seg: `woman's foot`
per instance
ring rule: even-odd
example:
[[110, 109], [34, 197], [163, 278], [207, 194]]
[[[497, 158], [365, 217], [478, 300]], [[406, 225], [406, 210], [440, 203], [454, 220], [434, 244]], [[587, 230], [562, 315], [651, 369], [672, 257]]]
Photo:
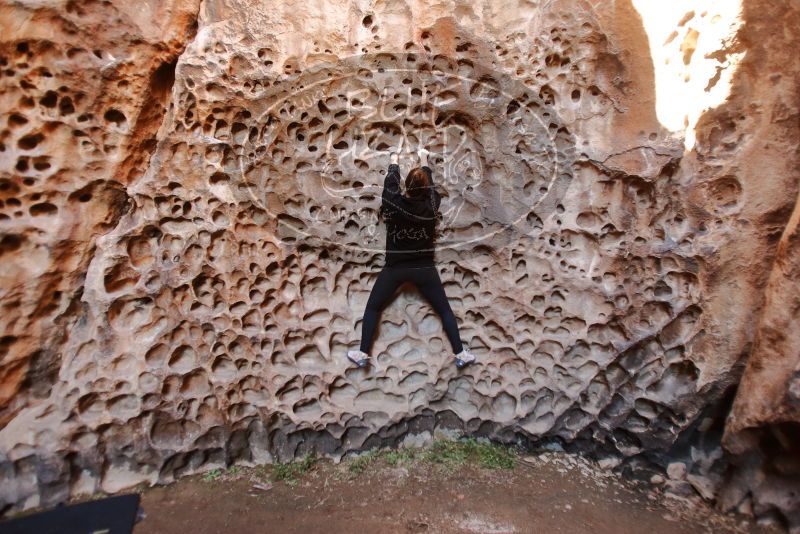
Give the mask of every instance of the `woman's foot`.
[[464, 350], [455, 356], [456, 367], [460, 369], [476, 361], [476, 357], [465, 348]]
[[347, 354], [348, 359], [352, 361], [354, 364], [360, 368], [367, 366], [369, 355], [360, 350], [350, 350]]

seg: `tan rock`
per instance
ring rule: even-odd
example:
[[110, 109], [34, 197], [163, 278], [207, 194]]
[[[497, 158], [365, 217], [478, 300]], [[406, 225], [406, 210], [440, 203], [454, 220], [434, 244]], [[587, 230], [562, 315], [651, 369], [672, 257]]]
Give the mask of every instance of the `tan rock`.
[[667, 467], [666, 471], [669, 479], [674, 480], [682, 480], [686, 478], [687, 472], [687, 467], [685, 463], [681, 462], [671, 462]]
[[80, 299], [84, 276], [98, 236], [113, 228], [128, 205], [127, 183], [142, 173], [168, 100], [174, 63], [192, 33], [197, 1], [170, 2], [100, 3], [84, 7], [79, 2], [49, 1], [35, 3], [5, 2], [0, 6], [2, 39], [2, 159], [0, 165], [0, 209], [2, 270], [0, 274], [0, 297], [3, 303], [3, 329], [0, 347], [0, 424], [6, 424], [21, 408], [47, 398], [64, 362], [63, 346], [69, 336], [70, 325], [80, 318]]
[[[795, 341], [788, 336], [764, 350], [771, 328], [789, 327], [789, 296], [796, 280], [791, 234], [775, 249], [797, 198], [797, 73], [797, 7], [788, 2], [745, 1], [740, 21], [727, 7], [708, 1], [689, 18], [682, 2], [667, 3], [655, 14], [627, 1], [587, 4], [570, 0], [512, 6], [498, 0], [353, 4], [330, 1], [287, 4], [249, 0], [193, 2], [2, 4], [2, 210], [0, 297], [6, 319], [0, 345], [0, 468], [14, 476], [0, 491], [0, 501], [19, 507], [56, 502], [87, 488], [115, 490], [143, 481], [161, 482], [214, 465], [286, 459], [313, 452], [337, 456], [369, 445], [438, 434], [442, 429], [596, 445], [628, 456], [663, 452], [734, 384], [754, 340], [757, 361], [781, 361], [776, 376], [787, 376]], [[481, 362], [461, 373], [454, 368], [438, 320], [416, 293], [404, 292], [385, 310], [374, 352], [377, 365], [365, 371], [348, 367], [344, 352], [358, 342], [360, 316], [382, 259], [383, 230], [377, 210], [389, 149], [401, 139], [431, 148], [435, 179], [444, 196], [439, 268], [468, 344]], [[749, 369], [752, 392], [769, 390], [767, 409], [781, 406], [796, 387], [765, 384], [761, 370]], [[673, 104], [686, 119], [665, 127], [663, 81], [677, 77], [681, 97]], [[771, 426], [765, 408], [743, 397], [732, 420]]]

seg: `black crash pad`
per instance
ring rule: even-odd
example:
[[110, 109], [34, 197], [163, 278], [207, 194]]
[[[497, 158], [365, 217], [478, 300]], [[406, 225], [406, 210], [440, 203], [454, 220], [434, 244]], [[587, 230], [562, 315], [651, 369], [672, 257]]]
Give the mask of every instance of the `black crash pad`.
[[73, 505], [64, 506], [18, 518], [0, 522], [0, 534], [131, 534], [141, 499], [138, 493], [111, 497]]

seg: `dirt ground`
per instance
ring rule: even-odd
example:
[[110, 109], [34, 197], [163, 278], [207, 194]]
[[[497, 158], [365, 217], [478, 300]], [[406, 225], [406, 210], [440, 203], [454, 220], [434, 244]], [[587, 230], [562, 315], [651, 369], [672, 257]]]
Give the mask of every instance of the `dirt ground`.
[[146, 517], [135, 527], [135, 534], [290, 533], [443, 533], [505, 534], [510, 533], [619, 534], [778, 533], [779, 529], [757, 525], [739, 516], [724, 516], [699, 501], [692, 502], [664, 497], [649, 484], [627, 480], [579, 457], [554, 452], [518, 460], [513, 469], [490, 469], [469, 463], [450, 470], [424, 462], [389, 462], [379, 458], [355, 469], [346, 461], [338, 464], [320, 460], [290, 484], [276, 479], [272, 468], [238, 468], [185, 478], [172, 485], [148, 489], [142, 492], [142, 504]]

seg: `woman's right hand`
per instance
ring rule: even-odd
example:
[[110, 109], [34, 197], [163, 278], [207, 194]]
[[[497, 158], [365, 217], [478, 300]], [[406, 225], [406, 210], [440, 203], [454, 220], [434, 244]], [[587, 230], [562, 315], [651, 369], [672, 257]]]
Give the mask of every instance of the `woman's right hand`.
[[417, 154], [420, 161], [420, 166], [427, 166], [428, 162], [428, 158], [430, 153], [427, 149], [423, 148], [419, 148], [417, 151]]

